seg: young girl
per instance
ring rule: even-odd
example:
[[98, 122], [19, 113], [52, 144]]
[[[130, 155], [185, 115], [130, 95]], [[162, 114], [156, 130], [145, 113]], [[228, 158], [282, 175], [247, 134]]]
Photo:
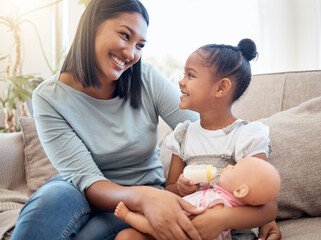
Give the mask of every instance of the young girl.
[[[237, 47], [226, 45], [220, 45], [212, 44], [203, 46], [190, 55], [186, 62], [185, 69], [185, 76], [179, 83], [182, 94], [179, 108], [192, 110], [200, 114], [200, 120], [193, 123], [187, 121], [177, 126], [172, 135], [168, 136], [167, 145], [173, 152], [166, 189], [181, 196], [185, 196], [196, 191], [200, 187], [189, 180], [183, 177], [182, 173], [185, 166], [193, 162], [200, 164], [212, 164], [218, 168], [223, 168], [230, 164], [234, 165], [238, 161], [243, 158], [252, 156], [267, 160], [269, 149], [269, 128], [258, 121], [251, 122], [240, 119], [233, 115], [232, 110], [232, 104], [241, 97], [249, 85], [251, 80], [251, 69], [249, 61], [253, 60], [257, 56], [256, 45], [251, 39], [244, 39], [239, 42]], [[211, 223], [210, 215], [207, 215], [208, 219], [203, 220]], [[246, 235], [252, 235], [249, 231]]]
[[[223, 168], [230, 164], [234, 164], [245, 157], [255, 157], [267, 160], [269, 149], [269, 128], [259, 122], [251, 122], [239, 119], [231, 113], [232, 104], [241, 97], [251, 82], [251, 69], [249, 61], [257, 57], [256, 44], [251, 39], [242, 39], [237, 47], [226, 45], [209, 44], [201, 47], [191, 54], [185, 63], [185, 75], [179, 83], [182, 94], [179, 108], [192, 110], [200, 114], [200, 120], [192, 123], [186, 121], [178, 125], [173, 132], [167, 139], [167, 147], [172, 150], [173, 154], [166, 186], [166, 189], [181, 196], [185, 196], [198, 190], [199, 186], [183, 176], [182, 172], [185, 166], [194, 162], [198, 164], [211, 164], [218, 168]], [[204, 213], [194, 217], [193, 222], [203, 239], [212, 239], [220, 233], [209, 231], [209, 227], [217, 218], [217, 213], [210, 208]], [[230, 225], [235, 227], [239, 221], [238, 229], [262, 226], [276, 217], [276, 208], [275, 211], [267, 211], [266, 215], [258, 214], [254, 217], [248, 218], [248, 222], [234, 214], [232, 219], [228, 220]], [[249, 207], [247, 211], [252, 212], [255, 207]], [[276, 222], [271, 222], [272, 226], [277, 229]], [[271, 205], [276, 206], [276, 202], [272, 200]], [[246, 235], [253, 236], [250, 230]], [[275, 239], [280, 239], [277, 235]]]

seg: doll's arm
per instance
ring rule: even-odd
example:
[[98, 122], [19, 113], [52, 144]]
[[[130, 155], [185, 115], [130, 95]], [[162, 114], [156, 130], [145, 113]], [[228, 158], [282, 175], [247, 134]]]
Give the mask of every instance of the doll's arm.
[[147, 219], [144, 215], [136, 212], [130, 211], [123, 202], [120, 202], [117, 206], [114, 213], [117, 217], [121, 219], [127, 223], [132, 227], [137, 230], [143, 233], [149, 234], [153, 236], [157, 236], [157, 234], [156, 233]]

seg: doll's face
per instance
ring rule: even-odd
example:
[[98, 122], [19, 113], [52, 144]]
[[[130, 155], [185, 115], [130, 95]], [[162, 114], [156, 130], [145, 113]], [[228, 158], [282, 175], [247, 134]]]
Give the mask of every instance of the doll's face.
[[225, 168], [223, 170], [219, 180], [219, 184], [222, 188], [226, 190], [241, 200], [243, 203], [253, 205], [260, 205], [268, 202], [276, 198], [278, 193], [280, 189], [280, 176], [277, 170], [270, 164], [267, 161], [253, 157], [249, 157], [241, 160], [235, 165], [229, 165]]
[[242, 158], [237, 164], [233, 165], [229, 165], [223, 169], [222, 173], [219, 180], [219, 185], [223, 188], [231, 193], [233, 193], [236, 188], [241, 184], [243, 184], [248, 181], [247, 180], [248, 178], [246, 168], [247, 170], [247, 163]]

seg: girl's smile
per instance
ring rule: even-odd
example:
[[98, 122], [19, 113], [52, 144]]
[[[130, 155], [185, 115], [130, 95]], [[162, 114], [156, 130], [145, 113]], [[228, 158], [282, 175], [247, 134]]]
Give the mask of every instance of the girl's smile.
[[197, 52], [193, 52], [187, 60], [185, 66], [185, 73], [183, 79], [179, 80], [179, 84], [182, 94], [180, 99], [181, 101], [179, 106], [183, 109], [189, 109], [200, 113], [208, 104], [208, 100], [210, 95], [210, 91], [213, 86], [212, 78], [213, 80], [213, 74], [211, 70], [207, 67], [202, 64], [203, 59], [202, 59]]

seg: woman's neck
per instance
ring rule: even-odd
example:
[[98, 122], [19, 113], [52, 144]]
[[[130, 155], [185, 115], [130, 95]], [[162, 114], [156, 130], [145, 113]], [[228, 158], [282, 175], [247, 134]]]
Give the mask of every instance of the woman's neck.
[[112, 99], [116, 84], [116, 82], [114, 81], [110, 83], [103, 83], [101, 87], [101, 88], [94, 87], [84, 88], [80, 82], [75, 80], [73, 76], [70, 72], [65, 72], [60, 74], [59, 81], [75, 89], [76, 90], [80, 91], [96, 99], [103, 100], [107, 100]]

